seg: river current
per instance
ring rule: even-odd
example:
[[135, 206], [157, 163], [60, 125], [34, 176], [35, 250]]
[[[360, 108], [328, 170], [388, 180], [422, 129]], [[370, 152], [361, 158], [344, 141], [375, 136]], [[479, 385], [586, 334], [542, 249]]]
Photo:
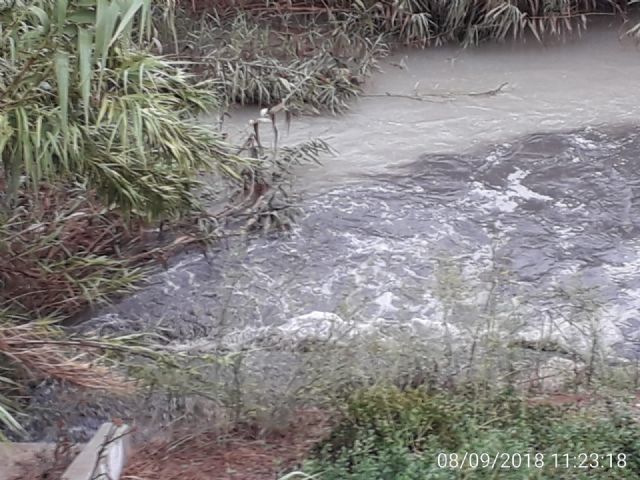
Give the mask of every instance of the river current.
[[[368, 82], [366, 94], [343, 116], [297, 117], [279, 143], [294, 144], [316, 136], [327, 140], [337, 153], [323, 158], [321, 166], [302, 166], [297, 172], [296, 187], [302, 214], [290, 233], [224, 241], [206, 255], [190, 252], [173, 259], [167, 269], [156, 271], [136, 293], [92, 314], [79, 328], [106, 334], [161, 332], [175, 350], [234, 348], [276, 340], [266, 359], [256, 353], [254, 374], [261, 408], [315, 372], [332, 383], [332, 372], [354, 360], [377, 373], [378, 354], [349, 347], [345, 357], [329, 356], [302, 375], [298, 370], [299, 356], [279, 350], [282, 340], [318, 338], [342, 322], [376, 334], [406, 327], [419, 348], [437, 356], [441, 347], [455, 343], [450, 358], [472, 359], [470, 344], [483, 335], [506, 354], [511, 347], [533, 346], [549, 357], [543, 371], [566, 376], [594, 358], [612, 363], [640, 360], [640, 160], [640, 52], [633, 42], [619, 40], [617, 26], [593, 25], [584, 37], [541, 45], [535, 42], [484, 46], [474, 49], [445, 48], [401, 51], [380, 62], [381, 71]], [[56, 439], [60, 424], [68, 426], [73, 438], [86, 440], [105, 418], [129, 416], [132, 407], [98, 397], [92, 400], [45, 383], [34, 392], [33, 412], [56, 405], [57, 416], [34, 414], [28, 427], [36, 439]], [[256, 109], [235, 109], [224, 128], [238, 141], [251, 130], [247, 122], [258, 115]], [[153, 417], [149, 402], [143, 402], [139, 410]], [[401, 339], [391, 350], [408, 350]], [[466, 362], [447, 362], [455, 370]], [[217, 119], [204, 118], [213, 127]], [[262, 139], [268, 142], [268, 124]]]
[[[640, 113], [640, 53], [633, 43], [619, 41], [615, 28], [594, 28], [583, 38], [548, 44], [493, 45], [471, 50], [443, 49], [399, 52], [381, 62], [381, 72], [373, 77], [366, 95], [345, 116], [295, 118], [289, 135], [280, 142], [293, 143], [314, 137], [326, 138], [338, 154], [324, 158], [322, 167], [304, 167], [298, 172], [302, 214], [292, 234], [253, 239], [245, 244], [221, 245], [205, 259], [200, 253], [181, 257], [167, 270], [156, 274], [143, 290], [98, 314], [90, 323], [117, 330], [140, 331], [161, 327], [170, 338], [185, 340], [220, 337], [220, 333], [280, 324], [312, 312], [330, 312], [357, 322], [374, 318], [392, 322], [447, 321], [462, 329], [488, 314], [514, 322], [512, 330], [526, 332], [544, 325], [557, 326], [566, 345], [585, 343], [585, 327], [597, 332], [611, 355], [637, 359], [640, 354], [640, 134], [637, 118]], [[234, 110], [229, 130], [240, 137], [254, 109]], [[497, 94], [482, 94], [506, 84]], [[423, 95], [424, 102], [405, 97]]]

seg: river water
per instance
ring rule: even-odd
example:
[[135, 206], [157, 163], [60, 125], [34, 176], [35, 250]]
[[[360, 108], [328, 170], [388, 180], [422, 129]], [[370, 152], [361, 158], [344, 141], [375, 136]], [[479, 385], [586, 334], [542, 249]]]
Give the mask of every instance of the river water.
[[[345, 116], [297, 117], [280, 143], [294, 144], [316, 136], [328, 140], [338, 154], [323, 158], [323, 165], [299, 168], [297, 185], [303, 214], [290, 234], [223, 242], [205, 258], [200, 252], [176, 257], [166, 270], [156, 272], [138, 292], [92, 315], [81, 327], [105, 333], [162, 332], [176, 349], [252, 345], [264, 338], [284, 339], [322, 336], [340, 321], [384, 334], [392, 325], [405, 327], [431, 353], [455, 342], [457, 355], [469, 359], [470, 342], [491, 330], [501, 347], [545, 346], [559, 372], [573, 371], [574, 359], [588, 363], [596, 354], [608, 363], [640, 360], [640, 88], [640, 53], [633, 43], [619, 41], [616, 28], [600, 24], [582, 38], [554, 44], [487, 45], [469, 50], [450, 48], [401, 51], [381, 62], [381, 70], [368, 84], [366, 93]], [[29, 429], [35, 439], [55, 439], [62, 423], [76, 440], [86, 440], [104, 419], [129, 416], [132, 407], [61, 391], [47, 384], [39, 387], [34, 397], [34, 413], [47, 406], [46, 414], [34, 414]], [[257, 359], [258, 407], [283, 396], [302, 377], [293, 360], [276, 348], [266, 361]], [[346, 357], [327, 355], [314, 367], [327, 382], [333, 382], [332, 372], [357, 358], [376, 372], [378, 356], [350, 347]], [[225, 127], [237, 140], [248, 131], [247, 121], [257, 115], [256, 109], [237, 109]], [[496, 95], [470, 95], [489, 91], [507, 83]], [[424, 102], [405, 97], [430, 94]], [[145, 401], [140, 411], [154, 410]]]
[[[381, 62], [381, 70], [369, 83], [367, 93], [348, 114], [338, 117], [305, 117], [294, 119], [290, 132], [280, 143], [295, 143], [313, 137], [326, 138], [338, 154], [324, 158], [322, 167], [305, 167], [298, 172], [303, 214], [291, 235], [253, 239], [244, 244], [222, 245], [205, 259], [201, 254], [186, 255], [152, 278], [143, 290], [96, 315], [90, 324], [113, 330], [143, 331], [160, 327], [174, 340], [220, 338], [221, 333], [285, 323], [312, 312], [328, 312], [362, 323], [374, 318], [390, 322], [447, 321], [462, 331], [482, 316], [513, 322], [504, 328], [530, 339], [546, 328], [560, 342], [578, 350], [588, 347], [590, 335], [596, 334], [609, 355], [630, 358], [640, 357], [640, 129], [637, 122], [640, 112], [640, 53], [633, 43], [619, 41], [615, 28], [593, 28], [582, 38], [542, 46], [533, 42], [510, 45], [489, 45], [469, 50], [450, 48], [399, 52]], [[238, 136], [255, 110], [234, 110], [228, 130]], [[475, 95], [506, 84], [496, 95]], [[430, 94], [424, 101], [401, 97]]]

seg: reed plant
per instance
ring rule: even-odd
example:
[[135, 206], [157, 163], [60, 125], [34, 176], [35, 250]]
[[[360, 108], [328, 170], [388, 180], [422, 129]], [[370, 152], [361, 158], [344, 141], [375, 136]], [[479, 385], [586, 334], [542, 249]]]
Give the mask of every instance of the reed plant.
[[383, 34], [406, 44], [421, 46], [436, 45], [452, 42], [473, 45], [486, 40], [503, 40], [510, 37], [517, 38], [529, 32], [540, 40], [546, 35], [561, 36], [584, 28], [589, 15], [614, 15], [626, 13], [628, 7], [634, 3], [623, 0], [456, 0], [451, 1], [437, 0], [384, 0], [380, 1], [368, 0], [291, 0], [284, 2], [273, 0], [258, 2], [251, 0], [239, 0], [216, 2], [194, 0], [181, 2], [184, 7], [196, 11], [217, 12], [221, 15], [230, 16], [239, 11], [257, 16], [269, 15], [277, 18], [298, 21], [307, 21], [311, 18], [333, 19], [354, 22], [360, 33], [371, 35]]
[[151, 19], [150, 2], [141, 0], [84, 2], [43, 1], [19, 2], [0, 8], [0, 83], [0, 155], [2, 159], [2, 200], [6, 212], [17, 204], [18, 192], [26, 187], [36, 192], [44, 182], [82, 180], [108, 206], [113, 205], [125, 213], [156, 219], [161, 216], [173, 217], [190, 208], [196, 175], [199, 169], [212, 167], [233, 176], [238, 162], [217, 133], [197, 124], [197, 114], [217, 107], [217, 98], [210, 82], [197, 82], [179, 65], [151, 54], [139, 45], [150, 40]]
[[[343, 113], [362, 91], [362, 84], [377, 65], [376, 61], [400, 44], [422, 48], [451, 43], [468, 47], [488, 41], [501, 41], [530, 37], [540, 42], [550, 38], [561, 38], [580, 33], [587, 28], [589, 17], [606, 15], [626, 18], [634, 3], [621, 0], [535, 0], [531, 1], [493, 0], [418, 0], [384, 1], [306, 0], [275, 1], [231, 0], [220, 2], [187, 0], [177, 3], [175, 22], [160, 35], [170, 54], [193, 62], [194, 71], [206, 78], [215, 80], [226, 103], [255, 104], [269, 108], [282, 102], [290, 112]], [[635, 37], [638, 33], [638, 27], [628, 22], [623, 29]]]

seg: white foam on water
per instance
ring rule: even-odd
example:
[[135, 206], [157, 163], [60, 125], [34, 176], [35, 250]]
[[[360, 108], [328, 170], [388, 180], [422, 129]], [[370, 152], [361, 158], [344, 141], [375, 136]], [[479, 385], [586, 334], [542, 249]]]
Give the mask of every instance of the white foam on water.
[[479, 203], [479, 207], [486, 211], [493, 211], [495, 210], [510, 213], [514, 212], [518, 206], [518, 203], [514, 200], [512, 195], [507, 191], [501, 191], [488, 188], [480, 182], [473, 182], [473, 187], [470, 191], [468, 196], [469, 201], [473, 203]]
[[392, 292], [388, 291], [383, 293], [374, 300], [374, 303], [378, 305], [380, 310], [378, 314], [381, 315], [398, 311], [400, 309], [394, 305], [393, 302], [396, 297]]
[[518, 169], [516, 171], [508, 176], [509, 186], [509, 190], [513, 197], [517, 197], [525, 199], [531, 199], [549, 201], [553, 200], [551, 197], [539, 194], [522, 185], [521, 181], [531, 172]]
[[[619, 265], [605, 264], [603, 268], [607, 275], [614, 280], [628, 281], [637, 280], [640, 275], [640, 255], [632, 260], [623, 263]], [[640, 247], [636, 251], [640, 252]]]

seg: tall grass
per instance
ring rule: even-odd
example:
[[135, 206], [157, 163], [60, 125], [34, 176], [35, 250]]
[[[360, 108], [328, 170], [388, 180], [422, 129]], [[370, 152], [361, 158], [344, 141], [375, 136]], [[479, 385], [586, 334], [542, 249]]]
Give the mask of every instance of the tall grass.
[[294, 0], [286, 2], [271, 1], [257, 2], [250, 0], [216, 2], [194, 1], [181, 3], [199, 11], [216, 11], [229, 16], [238, 10], [258, 15], [271, 15], [296, 21], [316, 17], [331, 18], [350, 22], [362, 32], [376, 35], [381, 33], [409, 44], [422, 46], [443, 44], [450, 41], [470, 45], [489, 39], [503, 40], [509, 37], [517, 38], [528, 32], [540, 39], [546, 35], [563, 35], [585, 27], [587, 16], [595, 14], [619, 14], [625, 11], [629, 3], [623, 0], [423, 0], [359, 0], [355, 1], [337, 0]]
[[253, 16], [240, 11], [234, 16], [222, 16], [216, 11], [202, 15], [197, 25], [197, 31], [193, 31], [194, 18], [180, 14], [176, 20], [176, 29], [179, 35], [178, 57], [191, 60], [195, 71], [204, 78], [213, 79], [219, 87], [220, 97], [225, 99], [227, 103], [254, 104], [266, 107], [273, 107], [280, 104], [289, 112], [322, 112], [341, 113], [348, 109], [349, 101], [359, 96], [365, 78], [376, 66], [376, 60], [387, 53], [387, 44], [377, 37], [361, 37], [350, 33], [343, 22], [325, 21], [311, 18], [306, 25], [286, 18], [274, 19], [267, 15]]
[[[290, 111], [343, 113], [355, 97], [362, 93], [362, 83], [376, 66], [376, 60], [398, 44], [425, 47], [451, 43], [470, 46], [486, 41], [501, 41], [531, 36], [542, 42], [548, 37], [561, 37], [582, 32], [587, 27], [589, 15], [626, 15], [630, 3], [620, 0], [465, 0], [445, 1], [441, 0], [359, 1], [331, 0], [256, 1], [246, 0], [216, 2], [194, 0], [181, 2], [175, 25], [162, 35], [171, 44], [172, 54], [193, 61], [195, 71], [207, 78], [217, 80], [222, 97], [229, 103], [254, 104], [267, 107], [282, 104]], [[628, 27], [629, 34], [637, 35], [638, 27]]]

